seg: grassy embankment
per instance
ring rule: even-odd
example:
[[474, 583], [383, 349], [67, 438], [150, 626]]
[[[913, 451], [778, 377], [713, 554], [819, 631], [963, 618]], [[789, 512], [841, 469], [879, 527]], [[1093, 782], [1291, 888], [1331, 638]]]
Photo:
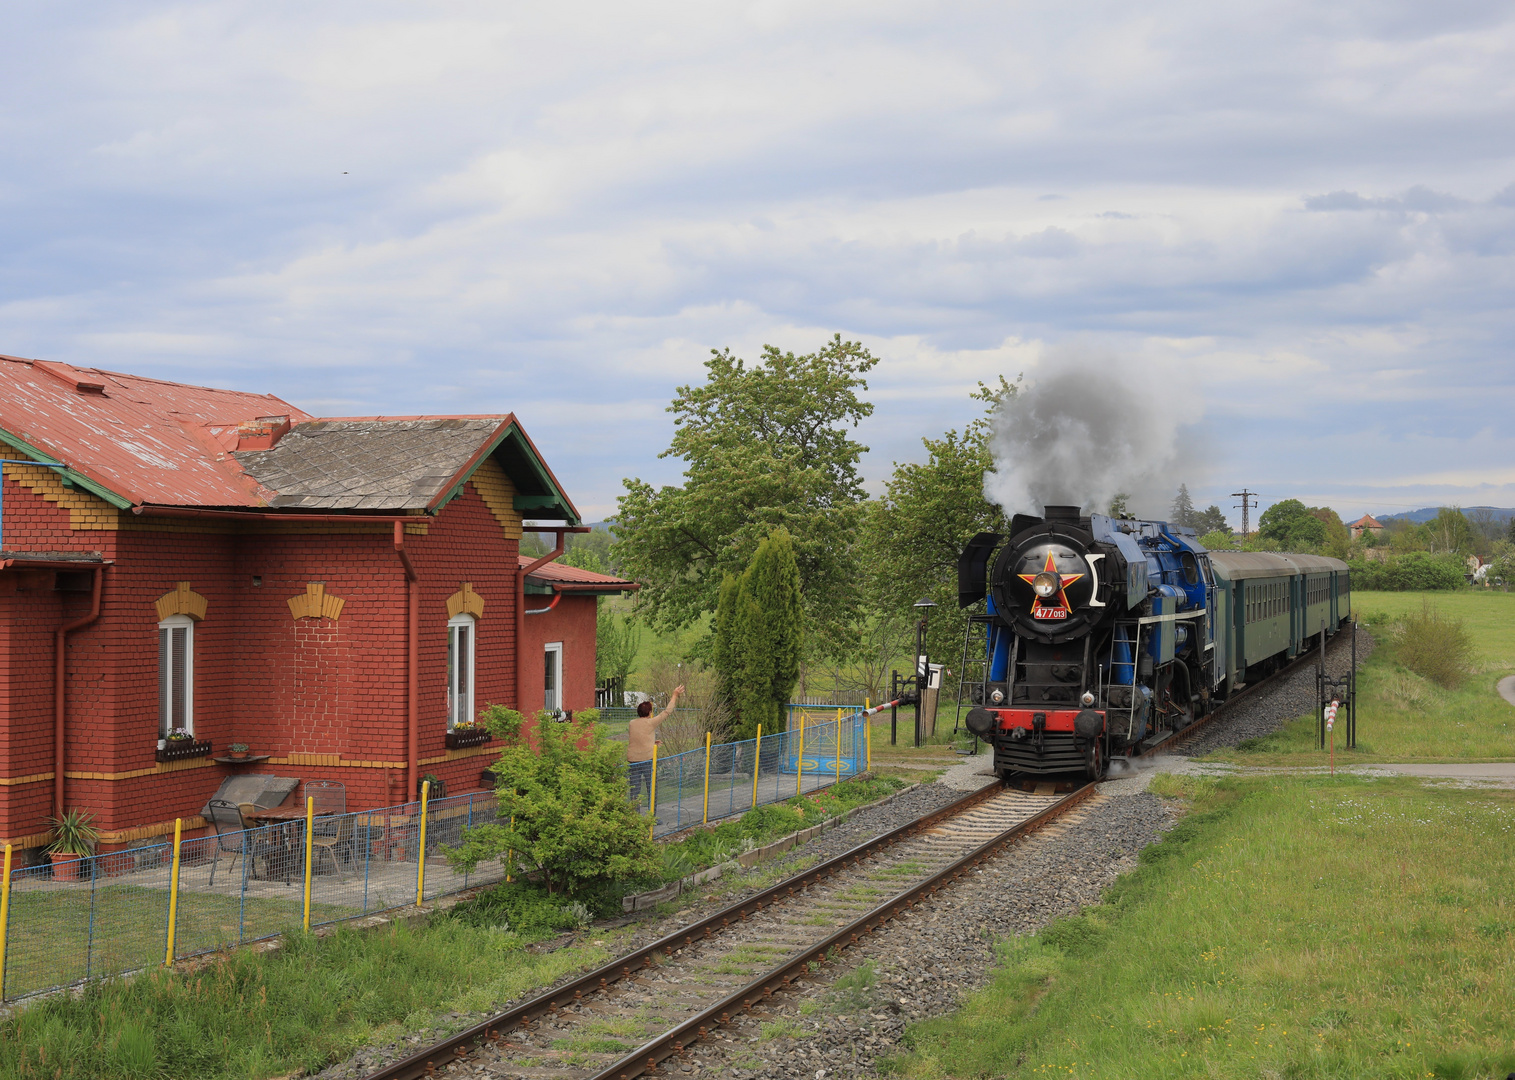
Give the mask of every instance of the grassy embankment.
[[[1469, 590], [1430, 593], [1357, 593], [1355, 608], [1374, 636], [1376, 650], [1359, 675], [1358, 748], [1350, 752], [1343, 751], [1338, 731], [1337, 764], [1378, 762], [1515, 761], [1515, 709], [1497, 694], [1496, 683], [1515, 671], [1515, 594]], [[1394, 621], [1422, 613], [1426, 605], [1443, 617], [1461, 620], [1472, 642], [1471, 670], [1459, 687], [1448, 689], [1405, 666], [1404, 643], [1396, 640]], [[1314, 714], [1296, 719], [1275, 734], [1214, 755], [1217, 759], [1252, 765], [1281, 766], [1323, 765], [1324, 753], [1317, 750]]]
[[[545, 955], [527, 947], [581, 923], [584, 916], [532, 885], [517, 883], [484, 891], [478, 899], [425, 919], [364, 931], [343, 928], [324, 939], [289, 930], [283, 948], [266, 954], [245, 950], [217, 957], [200, 972], [160, 971], [90, 984], [79, 996], [60, 995], [29, 1004], [0, 1023], [0, 1076], [67, 1079], [114, 1078], [249, 1080], [319, 1069], [367, 1046], [432, 1026], [452, 1012], [480, 1011], [546, 985], [566, 972], [608, 960], [630, 929], [595, 931]], [[673, 879], [897, 790], [903, 783], [882, 778], [851, 780], [789, 802], [760, 807], [739, 819], [665, 847], [665, 880]], [[583, 899], [603, 913], [619, 913], [620, 894], [659, 882], [631, 884]], [[758, 868], [755, 880], [786, 871]]]
[[1311, 776], [1215, 781], [1161, 777], [1168, 793], [1192, 796], [1195, 811], [1109, 891], [1104, 904], [1050, 925], [1039, 935], [1004, 942], [993, 984], [956, 1015], [916, 1026], [893, 1070], [911, 1077], [1057, 1076], [1141, 1080], [1187, 1077], [1225, 1078], [1502, 1077], [1515, 1066], [1515, 985], [1515, 901], [1507, 885], [1515, 874], [1515, 792], [1435, 788], [1409, 780]]

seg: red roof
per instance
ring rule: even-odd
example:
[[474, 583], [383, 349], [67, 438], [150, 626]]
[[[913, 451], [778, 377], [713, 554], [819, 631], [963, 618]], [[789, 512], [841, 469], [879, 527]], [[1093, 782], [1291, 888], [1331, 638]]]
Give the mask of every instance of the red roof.
[[[554, 561], [538, 568], [529, 575], [529, 580], [541, 584], [551, 585], [555, 591], [564, 592], [599, 593], [618, 593], [640, 589], [639, 583], [630, 580], [595, 572]], [[531, 556], [519, 555], [519, 563], [523, 568], [536, 560]]]
[[518, 509], [536, 511], [535, 518], [578, 520], [577, 511], [513, 415], [350, 418], [321, 420], [274, 396], [194, 386], [53, 362], [0, 355], [0, 440], [22, 456], [66, 465], [65, 477], [120, 507], [260, 508], [432, 513], [451, 498], [486, 457], [495, 456], [516, 485]]
[[1371, 528], [1380, 529], [1385, 528], [1371, 516], [1365, 514], [1362, 518], [1352, 523], [1350, 527], [1362, 529]]
[[17, 450], [36, 449], [117, 495], [113, 502], [214, 506], [259, 506], [258, 486], [231, 458], [238, 423], [262, 416], [286, 415], [295, 423], [311, 417], [274, 396], [198, 387], [94, 369], [75, 369], [65, 365], [0, 355], [0, 429], [24, 443]]

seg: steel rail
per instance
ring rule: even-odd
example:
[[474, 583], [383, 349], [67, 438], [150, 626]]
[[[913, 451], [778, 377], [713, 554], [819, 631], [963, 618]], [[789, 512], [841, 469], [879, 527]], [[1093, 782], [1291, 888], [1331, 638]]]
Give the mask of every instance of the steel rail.
[[[645, 1073], [656, 1073], [661, 1062], [674, 1055], [682, 1056], [692, 1044], [708, 1036], [712, 1027], [727, 1024], [736, 1013], [749, 1010], [812, 969], [812, 965], [823, 965], [831, 961], [830, 952], [860, 944], [862, 938], [914, 907], [917, 900], [928, 897], [1010, 845], [1081, 803], [1097, 789], [1095, 783], [1088, 783], [963, 855], [933, 875], [903, 891], [833, 933], [694, 1016], [654, 1038], [614, 1065], [592, 1075], [588, 1080], [630, 1080]], [[1001, 790], [995, 784], [984, 790]]]
[[1003, 791], [1002, 786], [992, 782], [980, 790], [860, 844], [809, 869], [790, 876], [769, 887], [553, 989], [369, 1074], [366, 1080], [407, 1080], [432, 1075], [438, 1068], [469, 1053], [480, 1041], [492, 1041], [518, 1026], [528, 1026], [533, 1019], [558, 1010], [653, 965], [656, 952], [668, 955], [707, 939], [775, 903], [784, 902], [803, 889], [851, 863], [855, 865], [898, 842], [974, 806]]

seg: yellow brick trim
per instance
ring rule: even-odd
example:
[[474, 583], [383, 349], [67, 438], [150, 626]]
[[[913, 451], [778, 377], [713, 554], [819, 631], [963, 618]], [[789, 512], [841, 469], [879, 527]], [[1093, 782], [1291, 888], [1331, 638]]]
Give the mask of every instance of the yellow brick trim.
[[41, 832], [10, 838], [0, 838], [0, 844], [10, 845], [15, 848], [39, 847], [50, 843], [53, 838], [51, 832]]
[[307, 584], [305, 593], [289, 598], [287, 602], [294, 619], [323, 617], [337, 621], [345, 604], [345, 599], [325, 594], [323, 582], [311, 582]]
[[159, 775], [181, 771], [213, 767], [217, 764], [208, 758], [192, 758], [158, 763], [151, 767], [115, 773], [80, 771], [65, 771], [65, 779], [82, 779], [112, 781], [126, 780], [149, 775]]
[[[285, 757], [273, 757], [268, 760], [269, 765], [309, 766], [358, 768], [407, 769], [409, 763], [402, 761], [343, 759], [340, 754], [292, 753]], [[485, 745], [445, 751], [443, 755], [419, 759], [418, 765], [424, 766], [499, 752], [500, 746]]]
[[186, 615], [197, 621], [204, 619], [208, 609], [208, 601], [204, 596], [191, 590], [191, 582], [180, 580], [174, 590], [154, 601], [160, 622], [176, 614]]
[[115, 507], [89, 492], [65, 487], [60, 476], [55, 470], [38, 465], [5, 465], [3, 474], [48, 502], [58, 504], [69, 511], [71, 529], [77, 531], [114, 531], [120, 528], [120, 513]]
[[450, 619], [455, 617], [461, 613], [467, 613], [477, 618], [482, 618], [485, 604], [484, 598], [474, 592], [470, 582], [463, 582], [459, 591], [451, 595], [447, 601], [447, 609]]
[[[99, 840], [104, 843], [121, 843], [160, 836], [171, 835], [174, 831], [175, 821], [168, 821], [111, 832], [101, 831]], [[197, 815], [181, 819], [183, 829], [188, 830], [206, 827], [210, 824], [205, 818]]]
[[517, 493], [513, 483], [502, 467], [492, 456], [484, 460], [471, 476], [469, 481], [501, 527], [506, 538], [520, 541], [522, 534], [522, 516], [514, 507], [514, 498]]
[[16, 777], [0, 777], [0, 786], [14, 786], [45, 781], [52, 780], [55, 774], [51, 771], [47, 772]]

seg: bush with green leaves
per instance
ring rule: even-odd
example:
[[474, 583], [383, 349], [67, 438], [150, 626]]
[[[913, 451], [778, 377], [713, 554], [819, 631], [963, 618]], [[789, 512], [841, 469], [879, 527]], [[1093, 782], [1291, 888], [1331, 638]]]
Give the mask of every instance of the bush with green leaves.
[[1352, 574], [1351, 583], [1354, 590], [1391, 591], [1419, 591], [1456, 589], [1466, 586], [1466, 567], [1462, 559], [1455, 555], [1435, 555], [1425, 552], [1409, 552], [1385, 562], [1373, 560], [1348, 562]]
[[1397, 659], [1413, 671], [1447, 689], [1455, 689], [1466, 678], [1472, 663], [1474, 651], [1473, 642], [1462, 620], [1446, 615], [1426, 603], [1420, 612], [1406, 616], [1395, 628], [1394, 637]]
[[569, 722], [558, 722], [542, 711], [530, 726], [518, 711], [491, 705], [482, 712], [482, 719], [503, 750], [491, 770], [497, 779], [498, 820], [509, 824], [488, 824], [466, 829], [458, 847], [443, 849], [452, 865], [471, 871], [483, 861], [502, 858], [514, 873], [539, 873], [549, 893], [561, 890], [573, 896], [614, 882], [654, 877], [661, 863], [649, 834], [649, 821], [630, 804], [623, 746], [608, 740], [594, 710], [583, 710]]

